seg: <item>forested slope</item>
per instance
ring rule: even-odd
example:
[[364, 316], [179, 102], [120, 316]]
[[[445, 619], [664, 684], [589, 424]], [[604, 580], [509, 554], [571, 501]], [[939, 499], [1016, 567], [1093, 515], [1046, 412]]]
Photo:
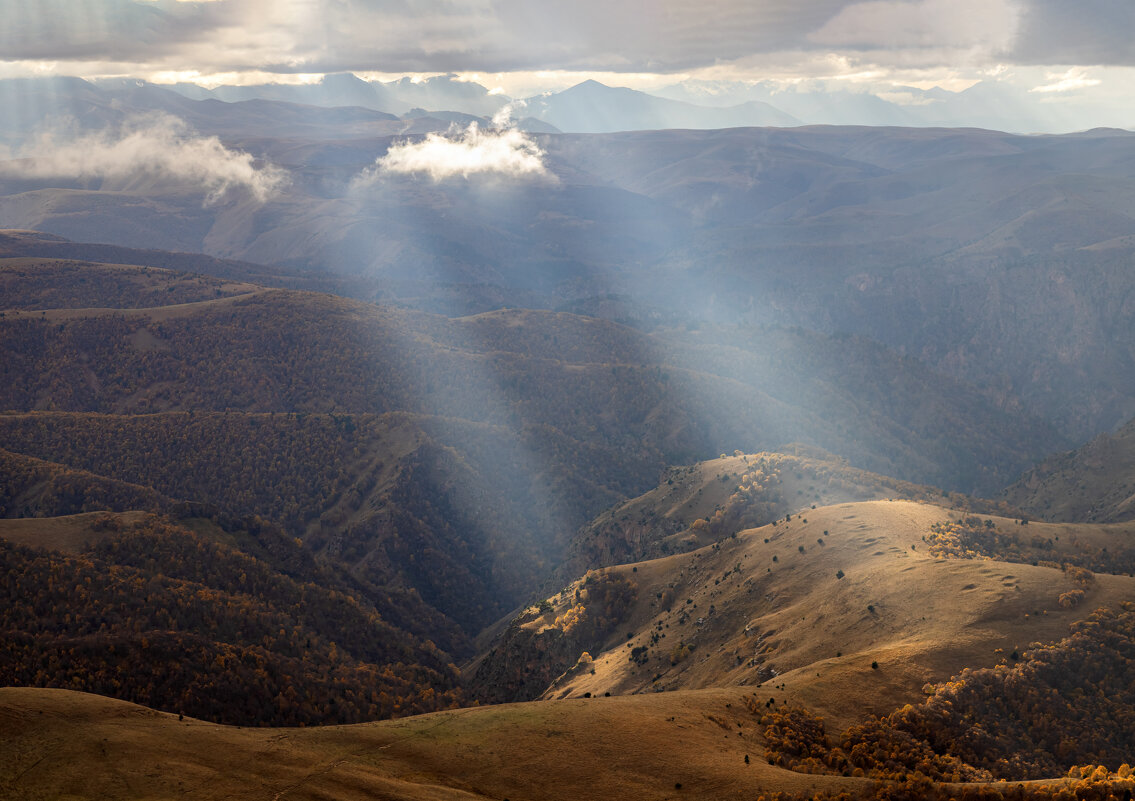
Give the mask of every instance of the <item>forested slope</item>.
[[[128, 523], [109, 513], [94, 523], [104, 535], [82, 553], [67, 555], [9, 544], [0, 537], [4, 601], [0, 618], [0, 684], [80, 689], [227, 724], [288, 725], [360, 721], [443, 708], [457, 702], [456, 672], [446, 656], [426, 639], [414, 637], [385, 621], [360, 593], [336, 588], [335, 576], [301, 569], [293, 575], [245, 552], [155, 516]], [[282, 557], [288, 546], [271, 542], [274, 534], [253, 522], [243, 532]]]

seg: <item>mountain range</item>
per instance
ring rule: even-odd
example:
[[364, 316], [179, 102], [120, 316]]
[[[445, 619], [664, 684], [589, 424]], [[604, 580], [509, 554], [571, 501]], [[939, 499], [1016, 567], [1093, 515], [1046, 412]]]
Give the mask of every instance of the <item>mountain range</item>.
[[[982, 389], [1007, 411], [1022, 410], [1050, 421], [1072, 445], [1135, 416], [1129, 333], [1127, 264], [1135, 245], [1133, 136], [1119, 130], [1072, 136], [1022, 136], [974, 130], [809, 127], [581, 134], [530, 134], [545, 176], [422, 179], [381, 168], [408, 122], [355, 108], [328, 111], [267, 101], [191, 101], [169, 91], [140, 87], [134, 100], [93, 88], [89, 114], [102, 121], [153, 105], [186, 118], [200, 137], [215, 136], [271, 167], [271, 198], [233, 187], [217, 198], [177, 176], [175, 166], [66, 176], [29, 174], [17, 159], [0, 176], [0, 217], [12, 228], [34, 229], [81, 242], [203, 253], [309, 277], [308, 287], [403, 304], [434, 313], [466, 315], [508, 306], [605, 314], [636, 325], [718, 324], [796, 326], [835, 336], [865, 336]], [[218, 162], [202, 161], [191, 135], [171, 142], [164, 128], [150, 134], [155, 152], [172, 151], [223, 183], [236, 168], [235, 150]], [[277, 119], [273, 136], [262, 135], [265, 113]], [[474, 146], [462, 136], [445, 140], [457, 148]], [[112, 160], [113, 144], [95, 148]]]
[[[105, 499], [107, 482], [129, 491], [111, 510], [129, 512], [136, 496], [208, 504], [224, 516], [261, 515], [376, 586], [405, 586], [464, 631], [464, 639], [445, 635], [449, 648], [463, 653], [473, 635], [527, 597], [562, 559], [573, 530], [619, 498], [645, 489], [662, 468], [749, 441], [757, 448], [802, 438], [873, 467], [953, 486], [998, 488], [1061, 441], [1042, 421], [1004, 413], [975, 390], [872, 343], [777, 328], [643, 332], [596, 318], [537, 310], [493, 312], [458, 318], [163, 269], [22, 255], [0, 265], [9, 306], [0, 322], [5, 359], [0, 427], [8, 451], [44, 461], [51, 470], [82, 471]], [[30, 478], [7, 489], [6, 515], [27, 518], [91, 510], [84, 490], [68, 490], [69, 506]], [[12, 236], [29, 250], [36, 238]], [[66, 285], [83, 288], [74, 295], [59, 294]]]
[[[0, 95], [9, 111], [0, 130], [0, 143], [12, 144], [42, 125], [44, 118], [85, 126], [115, 118], [99, 98], [109, 96], [121, 107], [140, 106], [191, 116], [189, 101], [220, 101], [241, 113], [258, 113], [276, 123], [303, 125], [303, 120], [320, 119], [353, 131], [374, 130], [384, 121], [389, 133], [420, 133], [478, 120], [487, 125], [502, 114], [523, 130], [541, 133], [592, 133], [680, 128], [697, 129], [762, 126], [843, 125], [980, 128], [1019, 133], [1066, 133], [1084, 130], [1075, 104], [1039, 103], [1027, 92], [1000, 82], [981, 82], [961, 91], [904, 87], [883, 96], [862, 92], [815, 90], [766, 84], [689, 81], [649, 92], [605, 85], [591, 78], [561, 91], [514, 98], [451, 74], [418, 80], [366, 81], [350, 73], [328, 74], [316, 83], [202, 87], [190, 83], [153, 84], [135, 79], [102, 79], [92, 83], [75, 78], [11, 79], [0, 81]], [[1117, 128], [1135, 128], [1135, 121], [1119, 112], [1107, 124]]]
[[[275, 100], [327, 107], [358, 106], [404, 116], [415, 109], [456, 112], [490, 118], [508, 106], [516, 118], [531, 117], [573, 133], [666, 128], [713, 128], [758, 125], [789, 126], [807, 124], [892, 126], [973, 127], [1024, 133], [1077, 131], [1083, 128], [1076, 103], [1038, 103], [1036, 94], [996, 80], [981, 81], [959, 92], [936, 88], [897, 87], [883, 95], [862, 91], [839, 91], [798, 85], [784, 86], [773, 82], [687, 81], [647, 91], [607, 86], [591, 78], [564, 90], [514, 98], [451, 74], [416, 80], [367, 81], [348, 73], [325, 75], [318, 83], [303, 85], [266, 84], [249, 86], [219, 86], [209, 90], [192, 84], [173, 84], [167, 87], [194, 99], [214, 98], [230, 102], [255, 99]], [[1120, 109], [1105, 124], [1123, 128], [1135, 127], [1135, 120]]]
[[[365, 799], [644, 797], [654, 799], [1125, 799], [1134, 792], [1131, 670], [1135, 668], [1131, 470], [1135, 460], [1135, 278], [1135, 136], [1119, 129], [1032, 136], [969, 128], [912, 127], [951, 107], [1018, 113], [989, 87], [885, 99], [836, 95], [824, 109], [805, 91], [693, 83], [665, 98], [589, 83], [521, 103], [454, 76], [381, 83], [341, 74], [307, 86], [203, 87], [70, 79], [0, 81], [12, 111], [0, 123], [0, 587], [0, 797]], [[813, 125], [819, 114], [863, 114], [908, 127]]]

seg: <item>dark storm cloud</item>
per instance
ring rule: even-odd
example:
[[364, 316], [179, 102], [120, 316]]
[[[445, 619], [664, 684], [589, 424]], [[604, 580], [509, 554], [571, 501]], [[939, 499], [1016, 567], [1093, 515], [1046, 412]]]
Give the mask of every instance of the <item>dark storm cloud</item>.
[[[323, 3], [319, 17], [308, 28], [314, 40], [298, 43], [297, 51], [274, 64], [275, 69], [286, 71], [372, 70], [394, 72], [538, 70], [542, 69], [607, 69], [627, 71], [675, 71], [792, 47], [839, 10], [848, 0], [817, 0], [809, 4], [791, 0], [767, 0], [761, 3], [718, 0], [694, 4], [684, 0], [579, 0], [569, 3], [558, 0], [490, 0], [460, 4], [433, 0], [426, 2], [385, 2]], [[309, 48], [300, 63], [294, 58], [305, 46]]]
[[1028, 0], [1023, 7], [1018, 35], [1012, 59], [1020, 63], [1042, 65], [1051, 64], [1102, 65], [1135, 65], [1135, 3], [1130, 0]]
[[218, 25], [217, 12], [221, 9], [208, 3], [150, 2], [135, 2], [131, 0], [0, 0], [0, 59], [9, 61], [24, 60], [61, 60], [146, 62], [168, 51], [205, 38]]
[[0, 60], [24, 59], [156, 63], [166, 68], [265, 69], [283, 72], [358, 70], [421, 72], [458, 70], [609, 69], [632, 71], [674, 71], [797, 46], [849, 0], [764, 0], [709, 0], [701, 3], [673, 0], [476, 0], [461, 3], [444, 0], [222, 0], [211, 2], [120, 0], [0, 0], [5, 25], [0, 31]]
[[385, 0], [215, 0], [209, 3], [168, 0], [0, 0], [0, 60], [102, 63], [164, 70], [304, 72], [361, 71], [394, 72], [502, 72], [528, 70], [582, 70], [674, 73], [778, 52], [866, 51], [885, 65], [887, 54], [920, 49], [932, 60], [934, 47], [970, 47], [1008, 61], [1037, 64], [1135, 64], [1135, 3], [1130, 0], [956, 0], [702, 0]]
[[[721, 0], [697, 3], [674, 0], [580, 0], [571, 3], [524, 0], [502, 0], [493, 4], [493, 15], [498, 25], [497, 34], [484, 43], [489, 46], [477, 54], [483, 64], [476, 68], [491, 71], [507, 67], [529, 69], [609, 69], [633, 71], [672, 71], [699, 67], [759, 53], [774, 52], [798, 46], [806, 35], [836, 13], [847, 0], [820, 0], [810, 3], [787, 0], [752, 2]], [[524, 53], [523, 62], [516, 63], [515, 52]]]

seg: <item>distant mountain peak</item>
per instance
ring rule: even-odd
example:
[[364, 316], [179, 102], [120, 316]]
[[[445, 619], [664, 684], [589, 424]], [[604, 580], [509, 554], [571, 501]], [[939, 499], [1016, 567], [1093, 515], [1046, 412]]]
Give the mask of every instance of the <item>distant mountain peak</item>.
[[611, 87], [591, 78], [558, 93], [530, 99], [533, 115], [563, 131], [589, 133], [641, 130], [676, 129], [720, 129], [725, 128], [800, 125], [800, 120], [762, 101], [751, 101], [728, 108], [708, 107], [689, 102], [666, 98], [627, 87]]
[[613, 87], [592, 79], [588, 79], [569, 88], [559, 93], [562, 94], [592, 92], [647, 94], [627, 87]]
[[371, 87], [372, 85], [350, 72], [325, 74], [320, 81], [325, 86], [332, 86], [345, 87], [347, 86], [356, 87], [360, 86]]

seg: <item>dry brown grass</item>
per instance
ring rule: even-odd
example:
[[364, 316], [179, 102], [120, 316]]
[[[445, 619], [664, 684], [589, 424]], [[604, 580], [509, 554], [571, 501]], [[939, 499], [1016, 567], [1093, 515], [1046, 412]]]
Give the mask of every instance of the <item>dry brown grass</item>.
[[[926, 555], [920, 536], [931, 525], [958, 513], [913, 502], [872, 501], [817, 509], [693, 553], [618, 568], [639, 583], [638, 601], [595, 659], [596, 671], [569, 678], [554, 694], [569, 698], [459, 710], [381, 723], [313, 729], [238, 729], [185, 720], [93, 696], [52, 690], [0, 689], [0, 796], [13, 799], [96, 798], [432, 799], [473, 798], [517, 799], [638, 798], [752, 799], [760, 792], [852, 787], [856, 779], [797, 774], [767, 765], [755, 716], [745, 707], [745, 697], [806, 705], [825, 716], [833, 731], [870, 711], [884, 713], [921, 695], [923, 683], [944, 679], [962, 667], [994, 664], [1013, 648], [1059, 638], [1084, 610], [1060, 610], [1056, 596], [1067, 580], [1059, 570], [984, 560], [941, 560]], [[1131, 596], [1135, 578], [1098, 575], [1088, 603], [1097, 607]], [[661, 621], [665, 657], [637, 666], [627, 655]], [[1060, 531], [1092, 539], [1129, 536], [1131, 531], [1074, 526]], [[672, 666], [670, 645], [684, 638], [698, 647]], [[674, 590], [670, 613], [661, 608], [656, 592]]]
[[[779, 522], [686, 554], [615, 568], [638, 582], [638, 601], [600, 649], [592, 652], [595, 672], [570, 676], [545, 694], [546, 698], [578, 697], [586, 692], [623, 694], [733, 686], [755, 688], [773, 698], [807, 704], [842, 727], [867, 711], [881, 713], [921, 698], [923, 685], [944, 680], [965, 667], [991, 666], [1032, 642], [1057, 640], [1089, 609], [1130, 598], [1135, 582], [1131, 577], [1100, 575], [1079, 609], [1062, 609], [1057, 596], [1077, 585], [1058, 569], [985, 560], [935, 559], [920, 538], [934, 523], [956, 518], [962, 513], [922, 503], [880, 500], [808, 509]], [[1027, 533], [1118, 545], [1128, 538], [1135, 526], [1029, 525]], [[1000, 531], [1025, 530], [1013, 519], [992, 517]], [[674, 665], [673, 650], [682, 642], [695, 647]], [[634, 647], [650, 648], [643, 665], [629, 659]], [[556, 600], [556, 615], [573, 602], [571, 589]], [[666, 636], [651, 644], [652, 633]]]
[[122, 527], [140, 521], [150, 513], [139, 511], [122, 513], [94, 512], [47, 518], [30, 518], [0, 519], [0, 538], [16, 544], [28, 547], [39, 547], [71, 554], [79, 553], [100, 541], [120, 534], [118, 527], [110, 528], [103, 524], [106, 519], [113, 517]]
[[0, 796], [11, 799], [55, 798], [126, 799], [192, 798], [335, 799], [494, 799], [671, 798], [744, 799], [770, 787], [796, 790], [840, 786], [850, 780], [791, 773], [765, 764], [753, 717], [745, 708], [737, 691], [710, 691], [507, 705], [446, 712], [398, 721], [313, 729], [239, 729], [186, 720], [103, 698], [64, 691], [0, 689], [0, 717], [7, 735], [0, 743]]

